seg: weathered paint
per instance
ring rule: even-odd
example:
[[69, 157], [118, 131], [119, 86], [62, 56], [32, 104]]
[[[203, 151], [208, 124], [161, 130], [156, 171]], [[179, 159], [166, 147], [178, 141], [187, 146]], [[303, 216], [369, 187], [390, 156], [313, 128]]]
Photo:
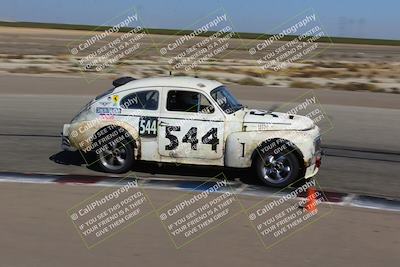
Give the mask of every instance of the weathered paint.
[[[314, 141], [319, 135], [319, 130], [310, 119], [300, 116], [289, 116], [288, 114], [258, 110], [244, 108], [232, 114], [225, 114], [210, 94], [211, 90], [221, 85], [220, 83], [197, 79], [162, 79], [158, 78], [143, 82], [134, 81], [117, 88], [112, 94], [120, 96], [113, 106], [119, 106], [119, 101], [125, 95], [143, 90], [159, 90], [159, 103], [158, 110], [126, 110], [122, 109], [122, 113], [103, 120], [98, 119], [100, 115], [95, 113], [96, 107], [104, 106], [108, 96], [101, 98], [85, 111], [71, 124], [64, 127], [63, 135], [68, 136], [72, 146], [79, 148], [79, 144], [85, 140], [90, 140], [93, 135], [102, 128], [111, 125], [116, 125], [126, 130], [133, 137], [135, 144], [135, 158], [148, 161], [183, 163], [181, 164], [212, 165], [243, 168], [252, 166], [252, 156], [264, 141], [275, 139], [284, 139], [293, 144], [302, 155], [307, 178], [313, 176], [318, 170], [314, 165], [316, 154]], [[174, 126], [181, 126], [182, 131], [174, 134], [181, 139], [190, 126], [207, 126], [218, 128], [218, 136], [219, 142], [217, 150], [203, 149], [206, 145], [200, 149], [190, 149], [190, 144], [181, 144], [180, 151], [165, 151], [164, 147], [169, 143], [165, 140], [165, 127], [162, 123]], [[193, 113], [179, 114], [184, 112], [171, 112], [166, 110], [166, 99], [168, 90], [175, 90], [179, 89], [200, 92], [213, 104], [215, 110], [213, 114], [203, 114], [187, 119], [189, 115], [193, 117]], [[150, 116], [158, 118], [158, 136], [151, 138], [140, 138], [138, 128], [140, 116]], [[203, 135], [206, 129], [200, 130], [199, 135]], [[79, 132], [78, 136], [71, 135], [75, 131]], [[80, 129], [87, 129], [81, 133]], [[93, 120], [97, 121], [93, 125]]]

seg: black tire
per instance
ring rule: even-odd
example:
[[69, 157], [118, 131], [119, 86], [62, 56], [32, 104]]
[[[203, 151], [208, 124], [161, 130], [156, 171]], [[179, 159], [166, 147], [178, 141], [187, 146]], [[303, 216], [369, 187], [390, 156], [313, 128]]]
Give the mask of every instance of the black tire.
[[253, 166], [254, 171], [259, 180], [264, 184], [268, 186], [281, 188], [289, 185], [299, 179], [300, 173], [301, 173], [300, 166], [298, 159], [290, 147], [286, 146], [286, 148], [282, 149], [266, 149], [268, 150], [257, 149], [255, 159]]
[[[120, 127], [112, 127], [107, 129], [106, 134], [96, 138], [95, 141], [99, 141], [102, 144], [98, 146], [102, 148], [96, 154], [97, 165], [100, 170], [109, 173], [124, 173], [128, 172], [132, 168], [134, 161], [134, 153], [133, 140], [127, 131]], [[108, 140], [104, 143], [99, 140], [107, 135], [114, 136]]]

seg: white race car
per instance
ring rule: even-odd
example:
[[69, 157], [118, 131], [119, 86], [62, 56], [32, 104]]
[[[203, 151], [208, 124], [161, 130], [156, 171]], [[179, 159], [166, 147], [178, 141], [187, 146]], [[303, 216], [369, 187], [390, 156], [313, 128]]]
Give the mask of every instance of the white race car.
[[223, 166], [237, 168], [253, 168], [257, 177], [268, 186], [284, 187], [301, 178], [310, 178], [318, 172], [321, 161], [319, 128], [307, 117], [263, 110], [250, 109], [241, 105], [225, 86], [219, 82], [189, 77], [161, 77], [136, 80], [130, 77], [122, 77], [113, 82], [113, 88], [98, 96], [85, 106], [70, 123], [64, 125], [62, 135], [62, 147], [66, 150], [79, 150], [84, 157], [95, 159], [88, 164], [96, 162], [103, 171], [114, 173], [128, 172], [136, 161], [146, 161], [185, 164]]

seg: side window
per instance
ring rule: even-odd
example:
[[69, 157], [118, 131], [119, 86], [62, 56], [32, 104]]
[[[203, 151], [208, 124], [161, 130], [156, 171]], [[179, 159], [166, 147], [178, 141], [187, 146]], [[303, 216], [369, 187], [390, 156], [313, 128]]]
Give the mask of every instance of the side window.
[[145, 91], [141, 91], [133, 93], [130, 94], [124, 97], [120, 102], [120, 104], [121, 108], [128, 109], [136, 109], [157, 110], [158, 108], [158, 103], [159, 95], [158, 91], [154, 90], [149, 90]]
[[167, 99], [167, 110], [170, 111], [193, 112], [202, 113], [206, 113], [206, 114], [214, 112], [214, 108], [206, 97], [200, 93], [189, 91], [172, 90], [168, 92]]

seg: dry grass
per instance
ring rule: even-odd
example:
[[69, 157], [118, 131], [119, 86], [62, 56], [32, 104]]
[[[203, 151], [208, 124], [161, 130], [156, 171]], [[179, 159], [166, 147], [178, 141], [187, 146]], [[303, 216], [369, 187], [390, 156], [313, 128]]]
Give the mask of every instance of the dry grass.
[[368, 83], [363, 83], [352, 82], [348, 83], [343, 83], [345, 84], [337, 83], [329, 83], [328, 86], [330, 89], [339, 90], [357, 91], [361, 91], [380, 92], [385, 92], [385, 90], [381, 88], [378, 88], [376, 85]]
[[320, 78], [335, 78], [340, 77], [344, 74], [334, 70], [314, 69], [298, 69], [291, 75], [292, 77], [305, 78], [319, 77]]
[[294, 81], [290, 83], [290, 87], [295, 88], [301, 88], [316, 89], [322, 87], [319, 84], [311, 82], [295, 81]]
[[346, 68], [347, 66], [347, 64], [346, 63], [336, 62], [326, 62], [318, 61], [313, 63], [313, 66], [317, 67], [328, 68]]
[[347, 70], [351, 72], [358, 72], [359, 70], [356, 66], [352, 65], [351, 65], [347, 67]]
[[25, 55], [19, 54], [14, 54], [16, 55], [12, 54], [7, 54], [9, 55], [2, 55], [1, 58], [8, 59], [24, 59], [25, 57]]
[[392, 87], [391, 90], [392, 90], [391, 93], [398, 94], [400, 94], [400, 89], [396, 87]]
[[269, 84], [272, 86], [280, 86], [281, 84], [277, 82], [273, 82]]
[[15, 68], [8, 71], [11, 73], [21, 73], [36, 74], [47, 73], [52, 72], [49, 70], [41, 67], [35, 66], [27, 66], [29, 67], [25, 67]]
[[261, 86], [265, 84], [255, 79], [250, 77], [245, 77], [247, 78], [243, 78], [239, 80], [235, 81], [238, 84], [242, 85], [246, 85]]
[[74, 70], [68, 69], [49, 69], [38, 66], [30, 66], [26, 67], [21, 67], [8, 70], [9, 73], [15, 73], [34, 74], [38, 74], [49, 73], [47, 74], [54, 73], [61, 73], [65, 74], [67, 73], [74, 72]]

